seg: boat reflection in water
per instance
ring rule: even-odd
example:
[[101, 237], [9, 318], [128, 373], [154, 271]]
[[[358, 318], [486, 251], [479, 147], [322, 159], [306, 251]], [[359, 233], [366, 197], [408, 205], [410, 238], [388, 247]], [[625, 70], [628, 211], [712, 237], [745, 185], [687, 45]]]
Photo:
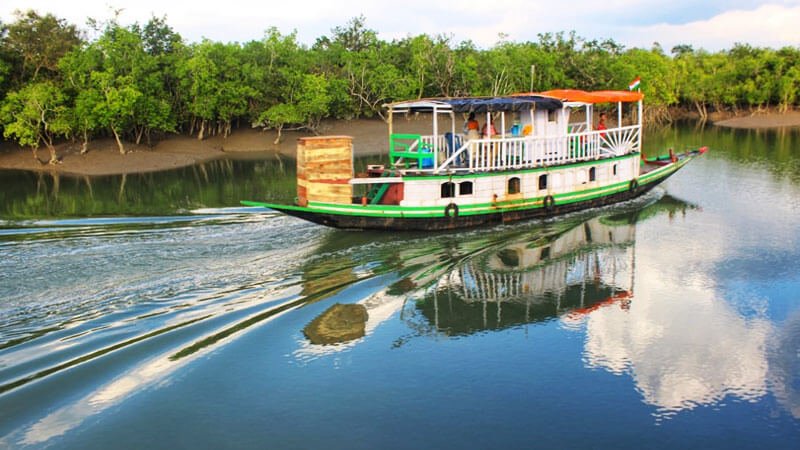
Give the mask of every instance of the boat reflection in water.
[[[398, 316], [412, 332], [394, 343], [401, 346], [411, 338], [430, 336], [462, 336], [508, 329], [556, 319], [567, 333], [585, 333], [583, 359], [585, 367], [630, 377], [646, 403], [656, 407], [656, 417], [666, 417], [678, 411], [720, 402], [728, 396], [745, 401], [763, 397], [771, 384], [781, 405], [797, 418], [800, 406], [796, 387], [798, 368], [785, 351], [776, 351], [768, 358], [768, 348], [782, 348], [776, 337], [795, 336], [790, 332], [776, 332], [767, 317], [742, 314], [711, 287], [688, 288], [679, 295], [658, 289], [668, 286], [650, 266], [636, 271], [636, 224], [650, 217], [666, 214], [671, 218], [696, 207], [666, 195], [654, 203], [637, 210], [551, 224], [521, 231], [517, 228], [509, 231], [433, 244], [421, 250], [402, 249], [382, 262], [405, 276], [393, 284], [358, 301], [365, 313], [354, 309], [352, 340], [329, 339], [337, 345], [328, 345], [321, 339], [301, 341], [297, 356], [317, 356], [340, 352], [365, 340], [382, 323]], [[658, 258], [654, 264], [675, 264], [677, 259]]]
[[414, 323], [416, 328], [451, 335], [469, 334], [480, 331], [501, 329], [523, 324], [538, 322], [558, 317], [584, 314], [605, 305], [615, 305], [626, 310], [632, 297], [635, 226], [631, 223], [609, 224], [609, 217], [595, 217], [564, 231], [544, 236], [522, 236], [498, 245], [489, 247], [467, 259], [441, 278], [404, 312], [407, 321]]
[[[323, 316], [335, 317], [341, 305], [334, 305], [306, 328], [301, 353], [323, 354], [340, 351], [357, 342], [402, 309], [401, 319], [422, 334], [437, 333], [455, 335], [502, 328], [562, 317], [566, 320], [612, 303], [623, 310], [628, 308], [632, 297], [635, 250], [635, 222], [659, 213], [683, 213], [692, 206], [667, 195], [645, 207], [617, 214], [565, 220], [543, 226], [522, 229], [518, 227], [502, 232], [457, 239], [453, 237], [426, 242], [427, 246], [405, 246], [392, 255], [384, 257], [382, 263], [405, 276], [388, 287], [357, 302], [366, 308], [364, 331], [353, 332], [350, 340], [339, 339], [335, 330], [328, 338], [320, 337], [318, 328]], [[308, 265], [305, 294], [311, 298], [323, 291], [326, 297], [341, 290], [358, 277], [348, 255]], [[348, 245], [336, 240], [331, 247]], [[362, 327], [349, 321], [353, 331]]]

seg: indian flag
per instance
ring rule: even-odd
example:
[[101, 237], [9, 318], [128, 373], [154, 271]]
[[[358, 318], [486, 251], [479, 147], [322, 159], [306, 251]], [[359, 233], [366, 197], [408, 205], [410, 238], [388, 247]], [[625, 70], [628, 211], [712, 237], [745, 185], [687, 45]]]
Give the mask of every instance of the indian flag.
[[637, 76], [629, 85], [629, 90], [633, 91], [633, 90], [638, 88], [640, 85], [641, 80], [639, 76]]

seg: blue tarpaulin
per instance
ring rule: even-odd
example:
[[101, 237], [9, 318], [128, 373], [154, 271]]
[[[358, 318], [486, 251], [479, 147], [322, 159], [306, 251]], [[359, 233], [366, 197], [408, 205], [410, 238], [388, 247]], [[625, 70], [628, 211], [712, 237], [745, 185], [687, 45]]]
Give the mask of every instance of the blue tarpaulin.
[[561, 109], [563, 105], [561, 101], [551, 97], [531, 95], [527, 96], [487, 97], [470, 97], [425, 99], [395, 103], [386, 106], [396, 111], [431, 112], [435, 106], [440, 111], [450, 110], [454, 112], [465, 113], [473, 112], [478, 113], [503, 111], [508, 112], [526, 111], [531, 109], [552, 110]]

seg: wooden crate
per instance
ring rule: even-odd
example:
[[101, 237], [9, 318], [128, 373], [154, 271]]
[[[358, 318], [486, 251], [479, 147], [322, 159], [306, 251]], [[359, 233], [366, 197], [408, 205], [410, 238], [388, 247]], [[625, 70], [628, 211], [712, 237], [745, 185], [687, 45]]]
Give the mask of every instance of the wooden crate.
[[297, 154], [297, 189], [298, 203], [304, 206], [310, 201], [350, 204], [352, 202], [353, 188], [348, 182], [353, 176], [352, 136], [321, 136], [319, 137], [306, 137], [298, 139]]

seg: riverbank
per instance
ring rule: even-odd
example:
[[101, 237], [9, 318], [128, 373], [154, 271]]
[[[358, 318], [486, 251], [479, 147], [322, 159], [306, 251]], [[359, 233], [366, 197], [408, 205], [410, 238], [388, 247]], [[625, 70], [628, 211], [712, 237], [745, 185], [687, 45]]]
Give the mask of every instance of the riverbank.
[[[200, 141], [193, 137], [182, 135], [171, 135], [151, 147], [125, 142], [126, 154], [120, 154], [114, 139], [108, 138], [90, 141], [88, 154], [80, 155], [80, 142], [68, 142], [60, 144], [56, 148], [59, 164], [48, 165], [49, 153], [46, 148], [38, 149], [39, 160], [34, 159], [31, 150], [7, 142], [0, 144], [0, 169], [9, 169], [53, 172], [66, 175], [95, 176], [150, 172], [189, 166], [219, 158], [242, 159], [251, 159], [273, 154], [279, 154], [295, 157], [297, 138], [313, 135], [311, 133], [294, 131], [284, 132], [280, 144], [275, 144], [276, 132], [269, 130], [265, 131], [249, 128], [235, 129], [227, 138], [216, 136]], [[324, 122], [318, 131], [324, 135], [353, 135], [354, 151], [356, 155], [388, 153], [387, 124], [381, 120], [360, 119], [349, 121], [334, 121]], [[412, 120], [401, 123], [403, 131], [425, 133], [430, 123], [426, 120]]]
[[[52, 165], [45, 163], [49, 157], [48, 149], [39, 149], [39, 161], [33, 158], [31, 150], [8, 143], [0, 143], [0, 169], [10, 169], [51, 172], [67, 175], [96, 176], [159, 171], [189, 166], [219, 158], [242, 159], [262, 158], [269, 155], [278, 154], [295, 157], [297, 138], [313, 135], [307, 132], [290, 131], [284, 132], [280, 143], [275, 145], [276, 133], [270, 130], [265, 131], [251, 128], [237, 129], [227, 138], [216, 136], [200, 141], [193, 137], [182, 135], [171, 135], [151, 147], [125, 142], [126, 155], [120, 154], [114, 139], [108, 138], [90, 141], [88, 154], [80, 155], [80, 143], [66, 142], [57, 146], [57, 154], [60, 164]], [[388, 153], [387, 124], [381, 120], [358, 119], [349, 121], [324, 121], [318, 132], [323, 135], [347, 135], [353, 137], [354, 153], [359, 156]], [[784, 114], [773, 113], [735, 117], [726, 116], [712, 117], [714, 125], [734, 128], [757, 129], [800, 126], [800, 111], [792, 111]], [[408, 120], [396, 120], [396, 131], [426, 134], [431, 133], [429, 120], [412, 118]]]
[[745, 129], [762, 129], [788, 127], [796, 127], [800, 126], [800, 111], [791, 111], [784, 113], [771, 113], [722, 118], [713, 121], [714, 125], [732, 128]]

